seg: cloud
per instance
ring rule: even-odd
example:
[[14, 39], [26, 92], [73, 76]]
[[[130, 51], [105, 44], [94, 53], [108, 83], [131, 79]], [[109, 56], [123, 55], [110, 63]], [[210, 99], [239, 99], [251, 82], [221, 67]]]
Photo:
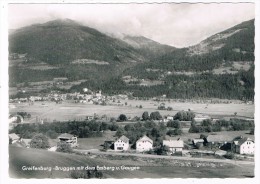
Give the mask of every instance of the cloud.
[[142, 35], [159, 42], [165, 44], [181, 47], [192, 45], [197, 43], [211, 35], [247, 20], [254, 18], [254, 3], [218, 3], [204, 4], [200, 3], [196, 4], [187, 3], [181, 4], [176, 4], [171, 4], [9, 4], [9, 28], [17, 28], [36, 23], [40, 23], [59, 18], [69, 18], [77, 21], [106, 33], [117, 35], [121, 35], [121, 33], [133, 35]]

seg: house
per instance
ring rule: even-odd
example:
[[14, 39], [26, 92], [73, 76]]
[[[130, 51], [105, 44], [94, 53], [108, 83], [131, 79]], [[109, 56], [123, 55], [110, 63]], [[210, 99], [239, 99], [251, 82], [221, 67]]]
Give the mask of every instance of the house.
[[223, 136], [216, 134], [210, 134], [204, 138], [205, 143], [218, 144], [221, 146], [222, 145], [226, 144], [231, 141], [232, 141], [232, 135], [228, 136], [227, 134], [227, 136]]
[[24, 119], [21, 115], [10, 115], [9, 118], [9, 123], [23, 123]]
[[115, 151], [119, 151], [128, 150], [129, 148], [129, 139], [125, 136], [124, 135], [120, 137], [120, 138], [115, 141], [114, 145], [114, 149]]
[[9, 134], [9, 139], [11, 139], [12, 143], [11, 141], [12, 144], [20, 140], [20, 138], [17, 134], [13, 133], [11, 134]]
[[84, 92], [88, 92], [88, 88], [83, 88], [83, 92], [86, 93]]
[[232, 145], [232, 151], [236, 153], [243, 154], [252, 154], [250, 155], [254, 154], [255, 148], [255, 144], [253, 140], [247, 137], [242, 137], [241, 135], [241, 137], [234, 139]]
[[170, 151], [173, 153], [178, 152], [182, 152], [184, 145], [184, 144], [183, 140], [179, 139], [175, 140], [163, 140], [163, 146], [165, 146], [169, 147]]
[[142, 152], [144, 151], [148, 151], [152, 149], [153, 149], [153, 140], [148, 137], [145, 135], [143, 137], [136, 141], [136, 151]]
[[165, 123], [166, 123], [170, 121], [173, 121], [174, 119], [174, 117], [172, 116], [168, 116], [166, 117], [161, 121]]
[[211, 117], [207, 115], [201, 114], [196, 114], [194, 118], [195, 121], [198, 122], [202, 122], [204, 120], [211, 119]]
[[61, 142], [65, 142], [71, 145], [71, 147], [76, 147], [77, 145], [77, 137], [73, 135], [67, 133], [63, 133], [65, 134], [61, 134], [58, 138], [60, 143]]
[[200, 139], [196, 138], [192, 140], [193, 145], [196, 145], [198, 143], [204, 143], [204, 139]]
[[94, 116], [86, 116], [86, 120], [93, 120], [94, 118]]

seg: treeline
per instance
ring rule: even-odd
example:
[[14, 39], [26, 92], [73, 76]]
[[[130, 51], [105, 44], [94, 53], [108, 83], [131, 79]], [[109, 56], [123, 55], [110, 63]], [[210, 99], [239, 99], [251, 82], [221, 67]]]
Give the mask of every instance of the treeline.
[[252, 68], [248, 71], [241, 71], [236, 74], [231, 74], [215, 75], [207, 73], [208, 74], [194, 75], [190, 76], [184, 75], [171, 75], [165, 78], [165, 84], [153, 86], [127, 85], [120, 77], [115, 77], [110, 79], [101, 81], [91, 80], [71, 88], [71, 91], [82, 90], [83, 87], [87, 87], [94, 90], [101, 90], [105, 93], [109, 95], [122, 94], [131, 92], [134, 97], [152, 97], [161, 96], [166, 94], [167, 98], [181, 98], [185, 99], [198, 98], [212, 98], [231, 99], [250, 100], [254, 100], [254, 68]]
[[20, 135], [20, 137], [25, 138], [31, 138], [36, 134], [41, 133], [53, 139], [57, 138], [60, 134], [65, 133], [69, 133], [76, 136], [80, 138], [95, 137], [100, 137], [102, 136], [102, 132], [106, 130], [116, 131], [119, 127], [116, 123], [111, 123], [92, 121], [71, 121], [67, 122], [61, 122], [45, 123], [41, 124], [37, 123], [27, 124], [19, 124], [13, 128], [10, 132], [11, 133], [15, 133]]
[[156, 123], [153, 121], [147, 121], [143, 122], [139, 122], [132, 124], [128, 124], [124, 126], [124, 128], [121, 127], [117, 130], [116, 135], [116, 136], [121, 137], [119, 136], [124, 135], [130, 139], [130, 143], [135, 145], [135, 143], [138, 139], [144, 135], [146, 135], [153, 140], [154, 144], [154, 146], [158, 146], [162, 144], [162, 140], [164, 139], [167, 132], [167, 127], [162, 123]]
[[232, 119], [228, 120], [230, 121], [224, 120], [219, 120], [214, 123], [213, 124], [212, 120], [206, 119], [208, 120], [204, 120], [199, 124], [201, 125], [197, 125], [196, 122], [193, 121], [189, 130], [190, 133], [194, 133], [211, 132], [219, 132], [223, 130], [230, 131], [237, 131], [246, 130], [250, 130], [254, 129], [254, 122], [240, 119], [235, 119], [236, 118]]
[[91, 64], [93, 65], [58, 65], [59, 69], [38, 70], [30, 69], [30, 67], [25, 68], [21, 68], [16, 66], [12, 67], [9, 67], [9, 76], [10, 86], [15, 86], [15, 84], [20, 83], [44, 81], [51, 81], [54, 79], [52, 78], [64, 77], [68, 78], [68, 81], [74, 81], [82, 79], [94, 79], [98, 81], [103, 81], [101, 80], [109, 78], [113, 75], [117, 74], [117, 72], [114, 65], [97, 65]]

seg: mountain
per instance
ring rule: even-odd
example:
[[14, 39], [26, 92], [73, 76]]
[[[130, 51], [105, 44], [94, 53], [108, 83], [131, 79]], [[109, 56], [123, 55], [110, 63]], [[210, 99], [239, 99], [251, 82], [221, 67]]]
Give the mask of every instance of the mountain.
[[192, 55], [200, 55], [209, 53], [214, 51], [228, 49], [238, 53], [246, 54], [247, 53], [253, 53], [254, 51], [254, 19], [242, 23], [238, 25], [224, 31], [216, 34], [204, 40], [198, 44], [189, 48], [188, 52]]
[[176, 48], [168, 45], [164, 45], [152, 40], [147, 38], [143, 36], [132, 36], [126, 35], [128, 36], [124, 36], [122, 40], [124, 41], [135, 48], [141, 51], [141, 53], [145, 55], [147, 57], [152, 58], [159, 55], [165, 54], [174, 50], [176, 50]]
[[96, 30], [86, 26], [84, 26], [74, 21], [67, 19], [62, 20], [56, 20], [41, 24], [36, 24], [14, 31], [9, 37], [9, 51], [12, 53], [27, 53], [28, 58], [32, 61], [37, 61], [45, 62], [49, 64], [66, 64], [79, 59], [89, 59], [93, 60], [106, 61], [110, 63], [117, 62], [141, 62], [146, 59], [134, 48], [121, 40], [110, 37]]
[[[170, 98], [221, 98], [254, 100], [254, 47], [254, 37], [255, 33], [254, 20], [247, 21], [212, 36], [193, 46], [180, 49], [158, 43], [142, 36], [126, 36], [120, 39], [109, 36], [91, 28], [70, 20], [55, 20], [42, 24], [37, 24], [22, 28], [9, 35], [9, 44], [10, 58], [18, 57], [13, 53], [18, 53], [27, 59], [14, 61], [10, 60], [9, 71], [9, 76], [10, 84], [14, 86], [18, 83], [36, 81], [46, 81], [51, 80], [55, 77], [65, 77], [72, 81], [76, 81], [83, 79], [87, 81], [73, 87], [68, 91], [78, 91], [85, 87], [94, 90], [101, 90], [105, 93], [110, 94], [129, 94], [129, 91], [133, 96], [144, 97], [148, 97], [161, 96], [165, 94]], [[41, 69], [36, 69], [36, 64], [41, 64]]]
[[187, 48], [178, 49], [159, 56], [153, 59], [151, 63], [147, 64], [149, 68], [165, 69], [179, 71], [202, 71], [211, 70], [217, 68], [230, 62], [237, 61], [254, 62], [254, 34], [255, 36], [254, 18], [253, 20], [247, 21], [212, 36], [204, 40], [198, 44]]

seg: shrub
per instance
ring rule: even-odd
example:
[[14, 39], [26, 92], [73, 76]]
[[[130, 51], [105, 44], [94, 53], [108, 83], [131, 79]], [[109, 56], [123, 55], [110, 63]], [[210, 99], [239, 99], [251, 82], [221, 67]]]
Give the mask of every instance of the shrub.
[[49, 144], [48, 138], [45, 135], [41, 134], [36, 134], [32, 139], [30, 143], [30, 147], [33, 148], [42, 149], [46, 149], [50, 147]]
[[227, 153], [223, 156], [228, 159], [234, 159], [235, 157], [234, 153], [230, 152]]
[[57, 149], [56, 151], [58, 152], [71, 153], [72, 153], [72, 149], [70, 145], [71, 144], [69, 144], [65, 142], [60, 142], [59, 144], [58, 142]]
[[120, 114], [119, 118], [118, 116], [118, 121], [126, 121], [127, 119], [126, 115], [124, 114]]
[[198, 142], [197, 144], [196, 142], [196, 148], [198, 149], [202, 149], [203, 147], [203, 143]]
[[70, 173], [70, 177], [74, 179], [84, 179], [97, 178], [101, 178], [99, 179], [103, 178], [103, 173], [101, 171], [97, 171], [97, 169], [93, 170], [81, 171], [73, 171]]

